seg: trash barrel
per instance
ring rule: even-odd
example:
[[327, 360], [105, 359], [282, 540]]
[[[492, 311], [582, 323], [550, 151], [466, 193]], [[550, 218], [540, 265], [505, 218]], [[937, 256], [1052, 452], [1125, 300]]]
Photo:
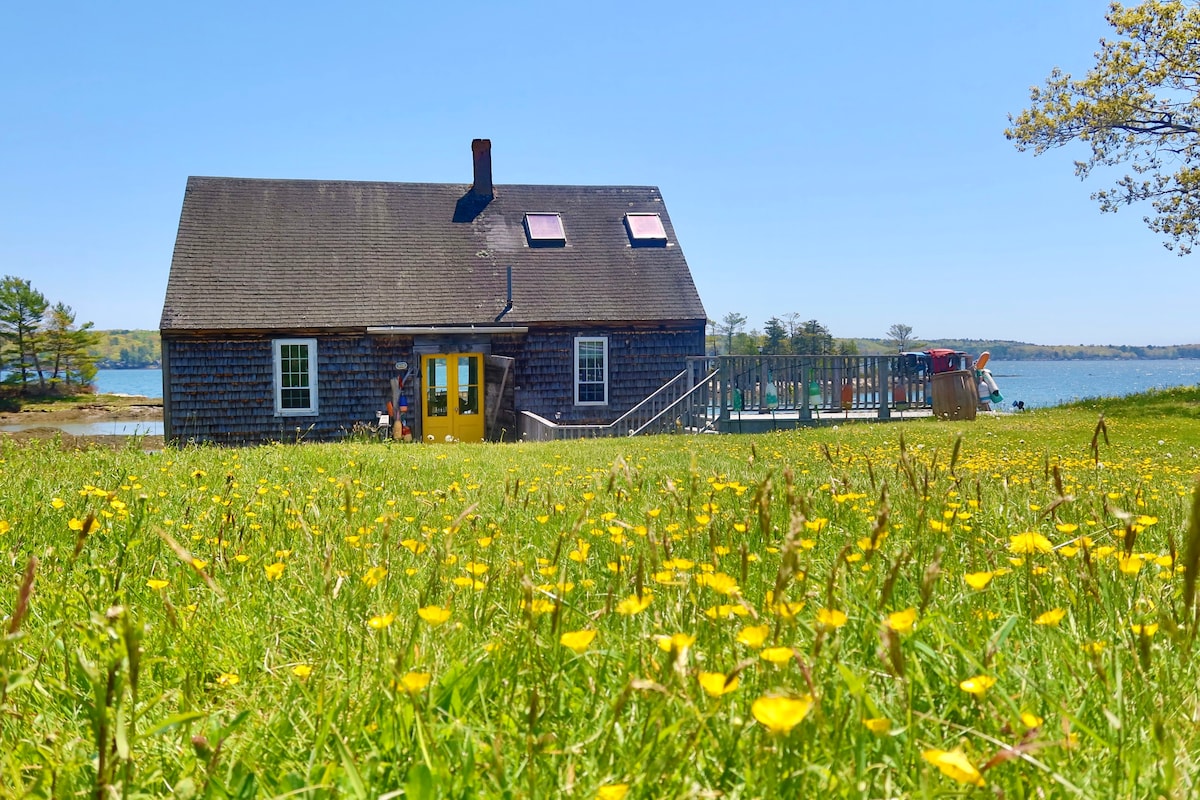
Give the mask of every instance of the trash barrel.
[[973, 372], [969, 370], [954, 370], [945, 372], [935, 373], [932, 377], [932, 402], [933, 412], [936, 417], [951, 420], [975, 420], [979, 398]]

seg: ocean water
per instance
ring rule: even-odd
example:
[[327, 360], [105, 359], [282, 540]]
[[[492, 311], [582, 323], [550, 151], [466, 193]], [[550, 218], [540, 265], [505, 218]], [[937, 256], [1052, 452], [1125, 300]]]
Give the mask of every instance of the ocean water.
[[[1013, 401], [1024, 401], [1027, 408], [1048, 407], [1087, 398], [1130, 395], [1151, 389], [1200, 384], [1200, 359], [1171, 360], [1029, 361], [990, 361], [988, 365], [1005, 399], [1004, 405], [1010, 408]], [[97, 385], [100, 392], [162, 398], [162, 370], [146, 369], [142, 370], [100, 370], [97, 375]]]
[[96, 383], [99, 393], [130, 395], [161, 399], [163, 395], [162, 386], [162, 372], [158, 369], [128, 369], [120, 370], [97, 370]]
[[1004, 398], [1003, 406], [1010, 409], [1013, 401], [1024, 401], [1026, 408], [1043, 408], [1091, 398], [1124, 396], [1150, 390], [1200, 384], [1200, 359], [1168, 360], [1027, 361], [990, 361], [987, 366], [992, 373]]

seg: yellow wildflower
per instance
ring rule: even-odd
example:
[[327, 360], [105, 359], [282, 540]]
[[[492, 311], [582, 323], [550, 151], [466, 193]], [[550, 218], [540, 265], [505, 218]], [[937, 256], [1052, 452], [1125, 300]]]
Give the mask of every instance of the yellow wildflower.
[[640, 598], [636, 594], [628, 597], [620, 601], [616, 606], [616, 610], [619, 614], [626, 615], [635, 615], [645, 610], [650, 604], [653, 598], [649, 592], [645, 592]]
[[923, 752], [922, 757], [927, 761], [935, 766], [945, 775], [959, 782], [979, 786], [985, 785], [985, 781], [980, 773], [969, 760], [961, 748], [950, 751], [931, 749]]
[[775, 696], [766, 696], [756, 699], [752, 705], [752, 716], [773, 734], [787, 734], [807, 716], [813, 704], [812, 695], [804, 695], [798, 698]]
[[387, 569], [381, 566], [374, 566], [369, 568], [362, 578], [362, 582], [369, 588], [373, 588], [379, 584], [388, 573]]
[[878, 735], [883, 735], [890, 732], [891, 726], [890, 720], [886, 718], [869, 718], [863, 720], [863, 724], [872, 733]]
[[672, 652], [681, 653], [687, 650], [696, 641], [694, 636], [682, 633], [676, 633], [670, 636], [664, 635], [655, 636], [655, 639], [660, 649], [666, 652]]
[[451, 613], [450, 609], [438, 606], [430, 605], [418, 609], [418, 616], [429, 625], [433, 627], [439, 626], [448, 620]]
[[1045, 554], [1053, 551], [1053, 545], [1045, 536], [1036, 532], [1026, 532], [1010, 537], [1009, 550], [1014, 553], [1027, 555], [1038, 553]]
[[580, 631], [565, 632], [560, 637], [560, 644], [578, 654], [581, 654], [589, 649], [597, 634], [597, 630], [578, 630]]
[[748, 626], [742, 629], [737, 635], [736, 640], [737, 642], [753, 649], [758, 649], [762, 647], [770, 630], [770, 626], [766, 625], [761, 625], [757, 626]]
[[409, 694], [416, 694], [425, 689], [431, 683], [431, 674], [426, 672], [414, 672], [407, 672], [400, 680], [400, 686]]
[[277, 580], [282, 574], [285, 568], [285, 564], [281, 562], [277, 562], [265, 566], [264, 568], [267, 580], [272, 581]]
[[986, 675], [979, 675], [963, 680], [959, 685], [962, 690], [970, 694], [977, 696], [981, 696], [987, 692], [996, 682], [996, 678]]
[[1058, 608], [1054, 608], [1043, 613], [1034, 620], [1035, 624], [1044, 626], [1057, 627], [1066, 614], [1065, 610]]
[[740, 679], [737, 675], [729, 677], [722, 673], [708, 672], [699, 672], [698, 679], [700, 684], [705, 693], [712, 697], [719, 697], [734, 690], [738, 687]]
[[886, 625], [894, 631], [902, 634], [911, 632], [915, 624], [917, 613], [915, 608], [911, 607], [901, 611], [891, 613], [887, 616]]
[[394, 612], [381, 615], [373, 616], [366, 622], [370, 627], [376, 630], [381, 630], [390, 626], [393, 622], [395, 618]]
[[847, 623], [848, 619], [847, 615], [843, 612], [839, 610], [822, 608], [817, 610], [816, 619], [819, 626], [827, 630], [833, 630], [841, 627]]
[[783, 664], [789, 662], [795, 654], [792, 648], [780, 646], [781, 647], [772, 647], [763, 649], [760, 653], [761, 658], [771, 663], [777, 664]]

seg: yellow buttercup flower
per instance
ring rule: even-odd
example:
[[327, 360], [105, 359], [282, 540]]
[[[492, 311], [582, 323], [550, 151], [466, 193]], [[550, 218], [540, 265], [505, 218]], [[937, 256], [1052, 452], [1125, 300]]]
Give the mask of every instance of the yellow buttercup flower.
[[760, 625], [756, 626], [748, 626], [742, 629], [737, 635], [736, 640], [737, 642], [753, 649], [757, 649], [761, 648], [770, 632], [770, 626], [766, 625]]
[[945, 775], [959, 782], [979, 786], [985, 785], [985, 781], [980, 773], [970, 761], [961, 749], [950, 751], [931, 749], [923, 752], [922, 756], [925, 760], [934, 765]]
[[883, 735], [891, 731], [891, 722], [886, 718], [869, 718], [863, 720], [863, 724], [872, 733], [878, 735]]
[[813, 704], [812, 695], [804, 695], [798, 698], [779, 696], [766, 696], [756, 699], [752, 705], [751, 711], [755, 719], [773, 734], [787, 734], [807, 716]]
[[277, 562], [265, 566], [264, 568], [267, 580], [272, 581], [277, 580], [282, 574], [285, 568], [285, 564], [281, 562]]
[[309, 677], [314, 669], [309, 664], [297, 664], [291, 670], [292, 674], [303, 680]]
[[1127, 557], [1121, 557], [1118, 562], [1119, 569], [1124, 574], [1130, 576], [1136, 576], [1140, 571], [1144, 564], [1143, 559], [1138, 554], [1133, 554]]
[[597, 634], [597, 630], [578, 630], [580, 631], [565, 632], [560, 637], [560, 644], [578, 654], [581, 654], [589, 649]]
[[636, 594], [628, 597], [618, 603], [615, 610], [620, 614], [625, 615], [635, 615], [645, 610], [650, 604], [652, 600], [652, 596], [649, 592], [645, 592], [640, 599]]
[[847, 615], [842, 611], [834, 609], [823, 609], [817, 609], [816, 618], [819, 626], [828, 630], [838, 629], [847, 623], [848, 619]]
[[418, 609], [418, 616], [425, 622], [431, 626], [435, 627], [441, 625], [449, 619], [451, 613], [450, 609], [438, 606], [430, 605]]
[[700, 672], [697, 679], [705, 693], [712, 697], [719, 697], [733, 691], [738, 687], [740, 680], [739, 676], [727, 677], [724, 673], [708, 672]]
[[431, 674], [426, 672], [408, 672], [400, 679], [400, 685], [408, 694], [416, 694], [425, 689], [431, 683]]
[[669, 636], [665, 635], [656, 636], [655, 639], [660, 649], [666, 652], [673, 652], [681, 653], [689, 648], [695, 641], [695, 636], [682, 633], [677, 633]]
[[915, 608], [911, 607], [901, 611], [890, 613], [887, 617], [886, 624], [894, 631], [902, 634], [911, 632], [915, 624], [917, 613]]
[[1035, 624], [1044, 626], [1057, 627], [1067, 612], [1060, 608], [1054, 608], [1043, 613], [1034, 620]]
[[224, 672], [217, 677], [216, 681], [219, 685], [228, 687], [236, 685], [240, 681], [240, 677], [235, 673]]
[[701, 574], [696, 577], [697, 584], [708, 587], [721, 594], [726, 595], [736, 595], [740, 593], [740, 589], [737, 584], [735, 579], [728, 575], [722, 572], [711, 574]]
[[963, 680], [959, 685], [962, 690], [970, 694], [977, 696], [981, 696], [987, 692], [996, 682], [996, 678], [986, 675], [979, 675]]
[[1046, 537], [1039, 533], [1033, 532], [1026, 532], [1010, 537], [1009, 549], [1012, 553], [1025, 555], [1034, 554], [1045, 554], [1053, 551], [1053, 545]]
[[395, 613], [386, 613], [388, 614], [378, 615], [370, 618], [367, 623], [370, 627], [376, 630], [381, 630], [390, 626], [393, 622], [395, 618]]
[[151, 579], [147, 580], [146, 585], [153, 590], [157, 591], [166, 588], [169, 584], [169, 582], [163, 579]]
[[616, 783], [600, 786], [595, 794], [596, 800], [624, 800], [629, 790], [628, 784], [624, 783]]
[[381, 566], [374, 566], [369, 568], [362, 578], [362, 582], [369, 588], [374, 588], [386, 577], [388, 570]]
[[794, 652], [792, 648], [788, 647], [773, 647], [764, 649], [759, 653], [762, 659], [775, 664], [783, 664], [788, 662], [794, 657]]

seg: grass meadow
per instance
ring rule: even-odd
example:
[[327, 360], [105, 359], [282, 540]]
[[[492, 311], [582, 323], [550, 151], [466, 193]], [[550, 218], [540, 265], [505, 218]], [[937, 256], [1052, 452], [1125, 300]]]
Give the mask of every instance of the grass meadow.
[[227, 449], [65, 451], [53, 442], [0, 445], [0, 797], [579, 797], [836, 797], [1175, 798], [1200, 793], [1200, 682], [1194, 590], [1200, 535], [1192, 510], [1200, 464], [1200, 389], [1183, 389], [969, 422], [909, 421], [748, 436], [683, 436], [541, 444], [421, 446], [375, 442]]

